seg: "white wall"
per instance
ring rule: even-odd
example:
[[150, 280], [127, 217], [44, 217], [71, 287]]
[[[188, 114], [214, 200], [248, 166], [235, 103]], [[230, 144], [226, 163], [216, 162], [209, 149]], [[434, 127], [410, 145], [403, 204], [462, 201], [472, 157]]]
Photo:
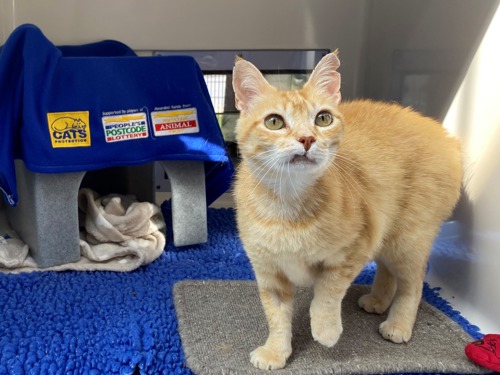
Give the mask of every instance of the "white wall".
[[0, 0], [12, 4], [13, 11], [0, 15], [0, 23], [6, 28], [34, 22], [55, 44], [79, 44], [104, 39], [118, 39], [137, 51], [158, 49], [177, 50], [216, 49], [331, 49], [339, 48], [341, 52], [344, 96], [351, 97], [357, 94], [358, 86], [357, 76], [364, 33], [366, 0], [311, 0], [307, 1], [269, 0], [124, 0]]
[[444, 125], [463, 140], [464, 152], [466, 156], [466, 196], [458, 213], [458, 219], [462, 224], [466, 233], [470, 233], [470, 243], [466, 252], [457, 259], [442, 257], [431, 260], [431, 270], [438, 284], [444, 285], [450, 295], [454, 295], [460, 311], [472, 321], [478, 323], [485, 333], [500, 333], [500, 294], [498, 290], [500, 283], [500, 106], [498, 90], [500, 83], [498, 39], [500, 35], [500, 6], [493, 19], [445, 118]]
[[14, 11], [13, 4], [14, 0], [0, 0], [0, 45], [2, 45], [14, 27]]
[[441, 119], [450, 103], [456, 81], [465, 70], [479, 44], [496, 0], [471, 1], [467, 0], [371, 0], [367, 11], [368, 15], [366, 30], [365, 64], [363, 92], [364, 96], [376, 99], [399, 99], [393, 91], [394, 82], [397, 77], [396, 57], [398, 52], [410, 52], [413, 60], [408, 62], [408, 68], [416, 73], [432, 73], [427, 94], [431, 97], [428, 114]]

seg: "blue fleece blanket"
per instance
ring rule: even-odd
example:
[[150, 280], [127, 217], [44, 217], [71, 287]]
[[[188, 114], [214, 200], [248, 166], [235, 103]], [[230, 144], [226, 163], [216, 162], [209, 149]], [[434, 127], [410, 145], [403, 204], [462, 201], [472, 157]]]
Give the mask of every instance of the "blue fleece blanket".
[[[44, 272], [16, 275], [0, 275], [0, 374], [95, 374], [132, 374], [137, 365], [142, 374], [192, 374], [185, 364], [172, 297], [172, 288], [175, 282], [184, 279], [253, 279], [252, 270], [237, 235], [233, 210], [208, 209], [209, 243], [179, 250], [173, 247], [170, 241], [163, 255], [154, 263], [130, 273], [96, 272]], [[424, 285], [424, 299], [444, 312], [458, 323], [475, 338], [481, 337], [477, 327], [472, 326], [444, 300], [440, 298], [436, 290]], [[374, 264], [369, 264], [355, 281], [362, 284], [371, 283], [374, 275]], [[167, 203], [163, 207], [167, 220], [169, 216], [169, 207]]]
[[15, 178], [14, 159], [22, 159], [30, 171], [42, 173], [56, 173], [95, 170], [108, 167], [136, 165], [158, 160], [196, 160], [205, 162], [207, 197], [208, 205], [229, 187], [233, 169], [201, 70], [193, 58], [186, 56], [170, 56], [138, 57], [126, 46], [118, 42], [108, 41], [80, 46], [55, 47], [34, 25], [22, 25], [12, 33], [0, 51], [0, 188], [10, 205], [16, 205], [18, 198]]

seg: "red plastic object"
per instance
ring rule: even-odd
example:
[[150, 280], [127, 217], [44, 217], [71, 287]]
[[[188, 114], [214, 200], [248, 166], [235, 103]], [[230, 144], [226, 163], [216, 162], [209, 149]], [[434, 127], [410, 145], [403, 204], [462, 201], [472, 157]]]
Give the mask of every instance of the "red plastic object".
[[479, 365], [497, 372], [500, 372], [500, 334], [487, 334], [482, 339], [469, 343], [465, 348], [465, 354], [470, 360]]

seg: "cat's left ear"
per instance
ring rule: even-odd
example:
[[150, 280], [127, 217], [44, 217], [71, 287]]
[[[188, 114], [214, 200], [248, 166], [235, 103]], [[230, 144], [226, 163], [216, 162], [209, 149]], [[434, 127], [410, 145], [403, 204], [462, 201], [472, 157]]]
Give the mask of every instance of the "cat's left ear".
[[249, 62], [241, 58], [237, 58], [233, 71], [233, 78], [232, 82], [235, 95], [235, 105], [238, 110], [242, 111], [246, 111], [250, 110], [253, 104], [268, 90], [272, 88], [257, 68]]
[[330, 95], [335, 104], [339, 104], [341, 100], [340, 85], [341, 87], [341, 79], [340, 74], [336, 71], [340, 64], [338, 57], [338, 50], [328, 54], [322, 58], [313, 71], [308, 81], [304, 87], [305, 89], [321, 90], [326, 95]]

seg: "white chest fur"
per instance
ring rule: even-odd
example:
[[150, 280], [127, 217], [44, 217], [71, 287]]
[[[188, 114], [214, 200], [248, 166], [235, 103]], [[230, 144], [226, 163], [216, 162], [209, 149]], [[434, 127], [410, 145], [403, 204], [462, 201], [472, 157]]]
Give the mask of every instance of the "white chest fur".
[[276, 260], [276, 265], [281, 271], [294, 285], [299, 286], [311, 286], [314, 282], [317, 275], [316, 269], [310, 266], [306, 263], [304, 259], [298, 259], [290, 257], [278, 257]]

